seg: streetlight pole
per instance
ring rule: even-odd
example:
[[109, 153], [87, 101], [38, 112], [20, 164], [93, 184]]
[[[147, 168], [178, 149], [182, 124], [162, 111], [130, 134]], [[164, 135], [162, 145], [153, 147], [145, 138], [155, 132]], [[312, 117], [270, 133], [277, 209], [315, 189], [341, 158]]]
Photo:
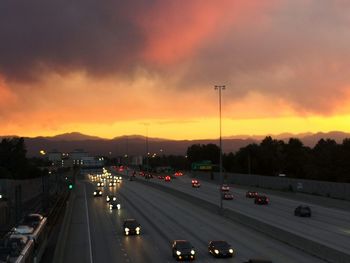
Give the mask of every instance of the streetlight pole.
[[214, 88], [219, 91], [219, 119], [220, 135], [219, 139], [220, 155], [220, 166], [219, 179], [220, 185], [219, 189], [220, 199], [220, 209], [222, 212], [223, 206], [223, 202], [222, 198], [221, 187], [223, 183], [222, 166], [222, 121], [221, 117], [222, 113], [221, 106], [221, 96], [222, 90], [226, 90], [226, 86], [224, 85], [215, 85]]
[[146, 123], [145, 126], [146, 124], [146, 171], [148, 175], [149, 170], [148, 165], [149, 167], [149, 153], [148, 138], [148, 125], [150, 124]]

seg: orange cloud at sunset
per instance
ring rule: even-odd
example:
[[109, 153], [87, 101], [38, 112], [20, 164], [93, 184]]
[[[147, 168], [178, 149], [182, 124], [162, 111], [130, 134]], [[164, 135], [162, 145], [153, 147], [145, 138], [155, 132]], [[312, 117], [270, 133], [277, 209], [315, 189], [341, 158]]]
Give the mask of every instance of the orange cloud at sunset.
[[227, 88], [223, 93], [223, 132], [225, 136], [240, 134], [275, 134], [285, 132], [328, 131], [333, 130], [350, 131], [349, 123], [350, 109], [350, 76], [348, 72], [350, 65], [350, 4], [344, 1], [262, 1], [258, 0], [246, 1], [199, 1], [143, 0], [138, 2], [128, 1], [87, 2], [79, 0], [73, 2], [34, 0], [36, 4], [40, 4], [44, 17], [38, 17], [34, 5], [19, 1], [5, 1], [0, 3], [0, 33], [2, 37], [0, 44], [0, 134], [14, 134], [26, 136], [49, 135], [74, 131], [110, 138], [126, 134], [145, 134], [144, 122], [150, 124], [150, 136], [177, 139], [214, 138], [218, 136], [218, 95], [212, 86], [225, 84]]

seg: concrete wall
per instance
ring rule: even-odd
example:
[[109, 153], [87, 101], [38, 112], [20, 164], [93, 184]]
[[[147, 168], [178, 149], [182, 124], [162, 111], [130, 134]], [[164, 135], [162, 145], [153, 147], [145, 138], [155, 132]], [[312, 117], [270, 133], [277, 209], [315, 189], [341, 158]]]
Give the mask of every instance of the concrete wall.
[[[242, 174], [224, 173], [225, 179], [226, 177], [226, 182], [241, 185], [259, 187], [277, 190], [291, 190], [295, 192], [300, 192], [335, 198], [347, 200], [350, 200], [350, 183], [339, 183], [320, 181], [297, 179], [292, 178], [284, 177], [253, 175]], [[193, 172], [193, 176], [200, 178], [210, 179], [210, 173], [206, 172]], [[218, 181], [219, 175], [218, 173], [213, 173], [215, 181]]]

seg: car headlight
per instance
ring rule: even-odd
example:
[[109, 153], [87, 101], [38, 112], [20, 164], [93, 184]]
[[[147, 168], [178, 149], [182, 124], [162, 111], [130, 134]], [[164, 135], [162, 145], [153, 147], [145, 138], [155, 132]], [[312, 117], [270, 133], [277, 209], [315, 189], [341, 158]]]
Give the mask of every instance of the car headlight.
[[233, 249], [229, 249], [229, 253], [233, 254], [232, 253], [235, 251]]
[[135, 231], [136, 229], [136, 231], [140, 231], [140, 227], [136, 227]]
[[117, 208], [118, 210], [122, 207], [121, 206], [120, 204], [117, 204]]
[[215, 249], [214, 252], [217, 254], [219, 254], [219, 250]]
[[113, 207], [113, 206], [114, 205], [110, 205], [109, 207], [111, 211]]
[[102, 191], [100, 191], [99, 193], [101, 196], [102, 192]]
[[95, 195], [98, 193], [96, 192], [92, 193]]
[[107, 203], [109, 200], [110, 202], [110, 199], [108, 195], [106, 198]]
[[195, 254], [195, 251], [192, 249], [190, 253], [193, 255]]
[[182, 254], [181, 253], [180, 251], [176, 251], [176, 253], [178, 256]]

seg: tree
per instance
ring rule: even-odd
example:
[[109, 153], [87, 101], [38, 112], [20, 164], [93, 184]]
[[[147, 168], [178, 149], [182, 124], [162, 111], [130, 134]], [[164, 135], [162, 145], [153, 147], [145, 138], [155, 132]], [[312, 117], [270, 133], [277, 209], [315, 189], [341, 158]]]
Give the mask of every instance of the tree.
[[23, 138], [13, 138], [9, 139], [7, 138], [1, 140], [0, 147], [0, 175], [2, 178], [6, 178], [21, 179], [41, 176], [44, 172], [38, 169], [33, 163], [29, 162], [26, 156], [26, 150]]

